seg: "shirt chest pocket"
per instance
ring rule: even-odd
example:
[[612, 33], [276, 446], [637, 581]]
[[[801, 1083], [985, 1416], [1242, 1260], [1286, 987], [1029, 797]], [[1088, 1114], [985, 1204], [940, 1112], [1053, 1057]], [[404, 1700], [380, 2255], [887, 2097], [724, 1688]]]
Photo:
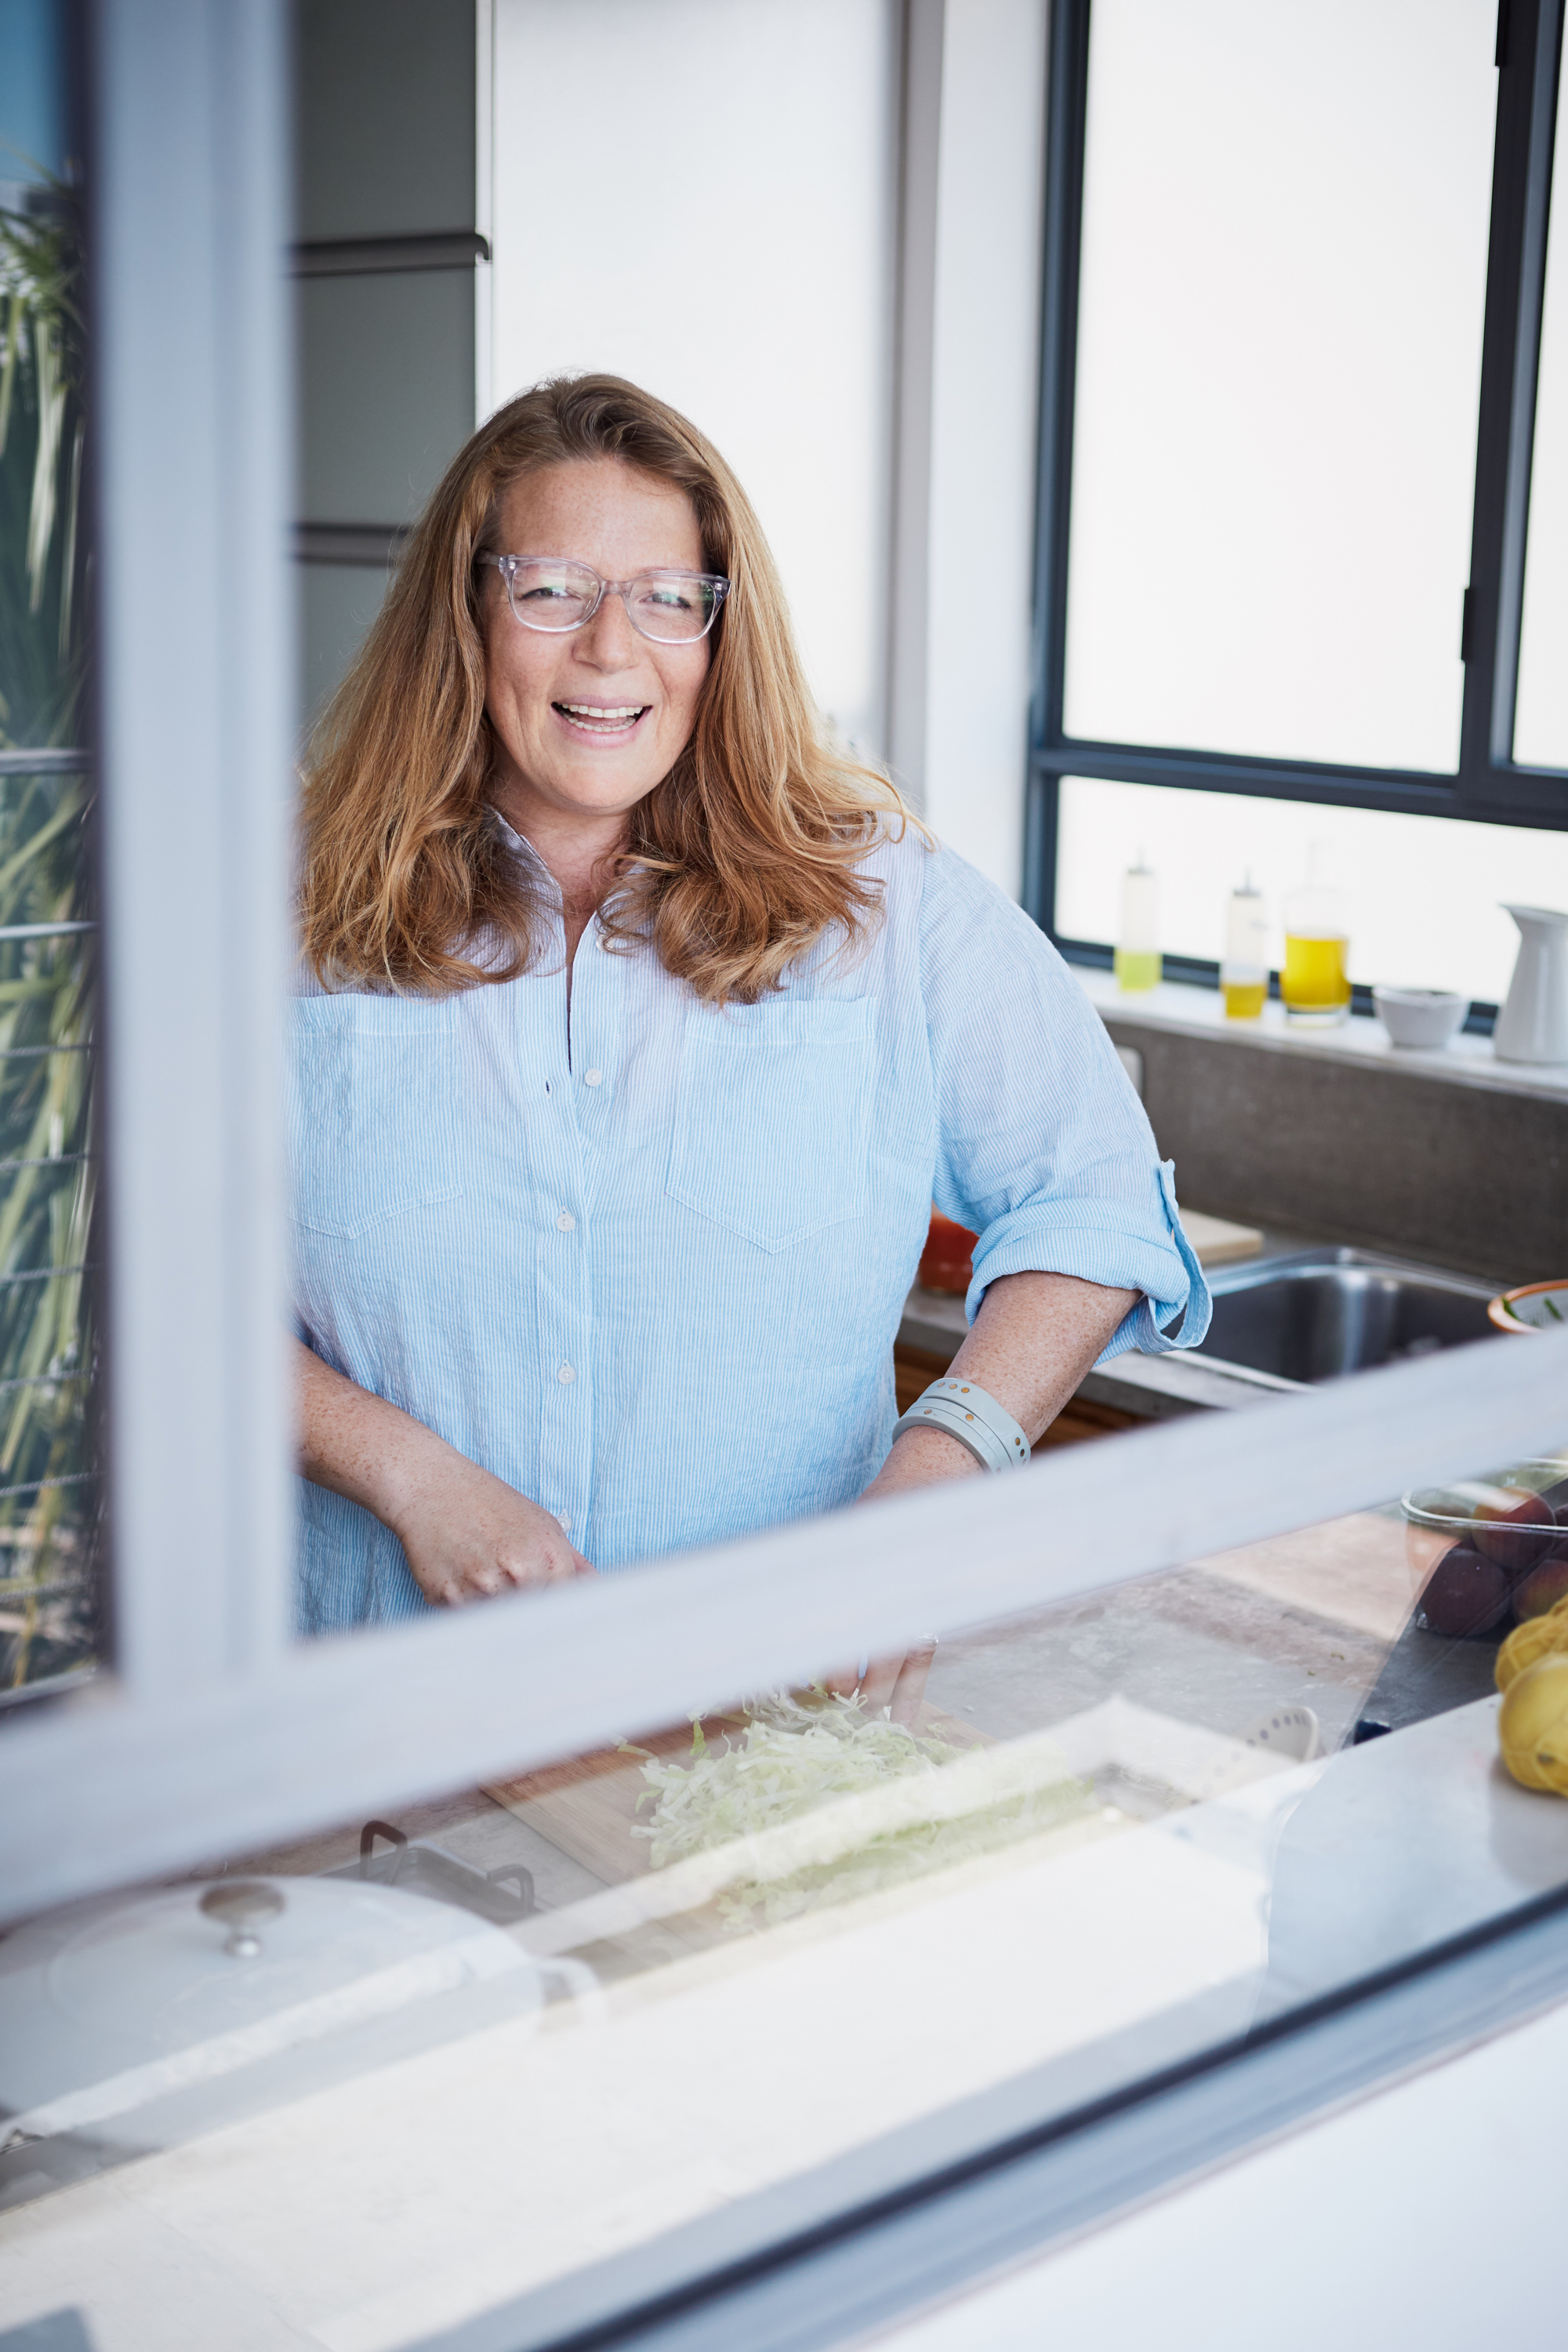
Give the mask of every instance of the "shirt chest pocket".
[[380, 997], [342, 995], [297, 999], [291, 1009], [289, 1118], [291, 1207], [295, 1223], [307, 1231], [350, 1240], [360, 1238], [386, 1219], [456, 1197], [462, 1190], [457, 1060], [453, 1030], [441, 1008]]
[[672, 1198], [773, 1254], [826, 1226], [865, 1215], [868, 1205], [868, 1169], [874, 1055], [870, 1000], [822, 999], [722, 1008], [693, 1005], [687, 1012], [667, 1192]]

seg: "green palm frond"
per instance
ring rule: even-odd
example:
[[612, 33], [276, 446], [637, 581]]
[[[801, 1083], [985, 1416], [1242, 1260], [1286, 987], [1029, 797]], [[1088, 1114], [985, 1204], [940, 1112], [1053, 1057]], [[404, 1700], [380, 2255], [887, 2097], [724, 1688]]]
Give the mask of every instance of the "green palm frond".
[[0, 352], [0, 739], [16, 746], [46, 745], [65, 740], [73, 728], [83, 675], [80, 516], [82, 478], [88, 452], [83, 323], [83, 269], [79, 207], [73, 190], [50, 179], [41, 212], [23, 214], [0, 208], [0, 305], [5, 325]]
[[[92, 932], [0, 939], [0, 1683], [16, 1687], [89, 1664], [95, 1654], [99, 1538], [93, 1395], [97, 1354], [93, 1276], [96, 1182], [92, 1031], [96, 990]], [[86, 551], [79, 543], [89, 440], [84, 399], [82, 264], [79, 211], [70, 190], [50, 183], [41, 211], [0, 214], [0, 746], [40, 750], [76, 740], [86, 666]], [[0, 931], [90, 919], [86, 891], [89, 799], [83, 778], [34, 773], [0, 777]]]

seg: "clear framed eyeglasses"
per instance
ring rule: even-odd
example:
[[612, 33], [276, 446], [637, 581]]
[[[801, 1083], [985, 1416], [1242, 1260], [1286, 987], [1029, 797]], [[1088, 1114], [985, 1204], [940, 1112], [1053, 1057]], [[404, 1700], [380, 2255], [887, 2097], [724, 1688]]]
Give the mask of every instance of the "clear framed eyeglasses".
[[621, 582], [605, 581], [589, 564], [574, 559], [505, 555], [490, 558], [505, 582], [512, 616], [522, 625], [542, 633], [562, 634], [578, 630], [593, 619], [606, 594], [619, 594], [632, 626], [648, 640], [662, 643], [689, 643], [700, 640], [710, 629], [731, 583], [724, 576], [677, 570], [650, 571]]

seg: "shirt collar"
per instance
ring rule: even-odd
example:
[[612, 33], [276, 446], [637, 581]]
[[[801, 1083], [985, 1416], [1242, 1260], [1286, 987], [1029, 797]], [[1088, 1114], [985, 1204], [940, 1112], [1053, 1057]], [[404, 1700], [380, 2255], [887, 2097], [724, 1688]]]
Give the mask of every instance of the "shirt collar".
[[488, 812], [488, 823], [495, 836], [504, 847], [528, 868], [531, 878], [558, 905], [561, 898], [559, 887], [546, 865], [531, 844], [513, 828], [498, 809], [491, 805]]

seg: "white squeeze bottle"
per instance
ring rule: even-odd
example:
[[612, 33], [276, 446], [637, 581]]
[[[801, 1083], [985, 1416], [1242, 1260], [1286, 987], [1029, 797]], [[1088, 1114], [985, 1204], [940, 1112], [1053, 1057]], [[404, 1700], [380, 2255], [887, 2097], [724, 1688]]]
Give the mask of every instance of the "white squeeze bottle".
[[1234, 1019], [1258, 1018], [1268, 996], [1269, 974], [1269, 936], [1264, 897], [1254, 887], [1248, 872], [1241, 887], [1232, 892], [1228, 907], [1226, 951], [1219, 973], [1226, 1017]]
[[1157, 878], [1146, 864], [1141, 849], [1136, 865], [1127, 870], [1122, 880], [1119, 938], [1114, 955], [1114, 970], [1120, 987], [1125, 991], [1144, 991], [1158, 986], [1162, 976]]

